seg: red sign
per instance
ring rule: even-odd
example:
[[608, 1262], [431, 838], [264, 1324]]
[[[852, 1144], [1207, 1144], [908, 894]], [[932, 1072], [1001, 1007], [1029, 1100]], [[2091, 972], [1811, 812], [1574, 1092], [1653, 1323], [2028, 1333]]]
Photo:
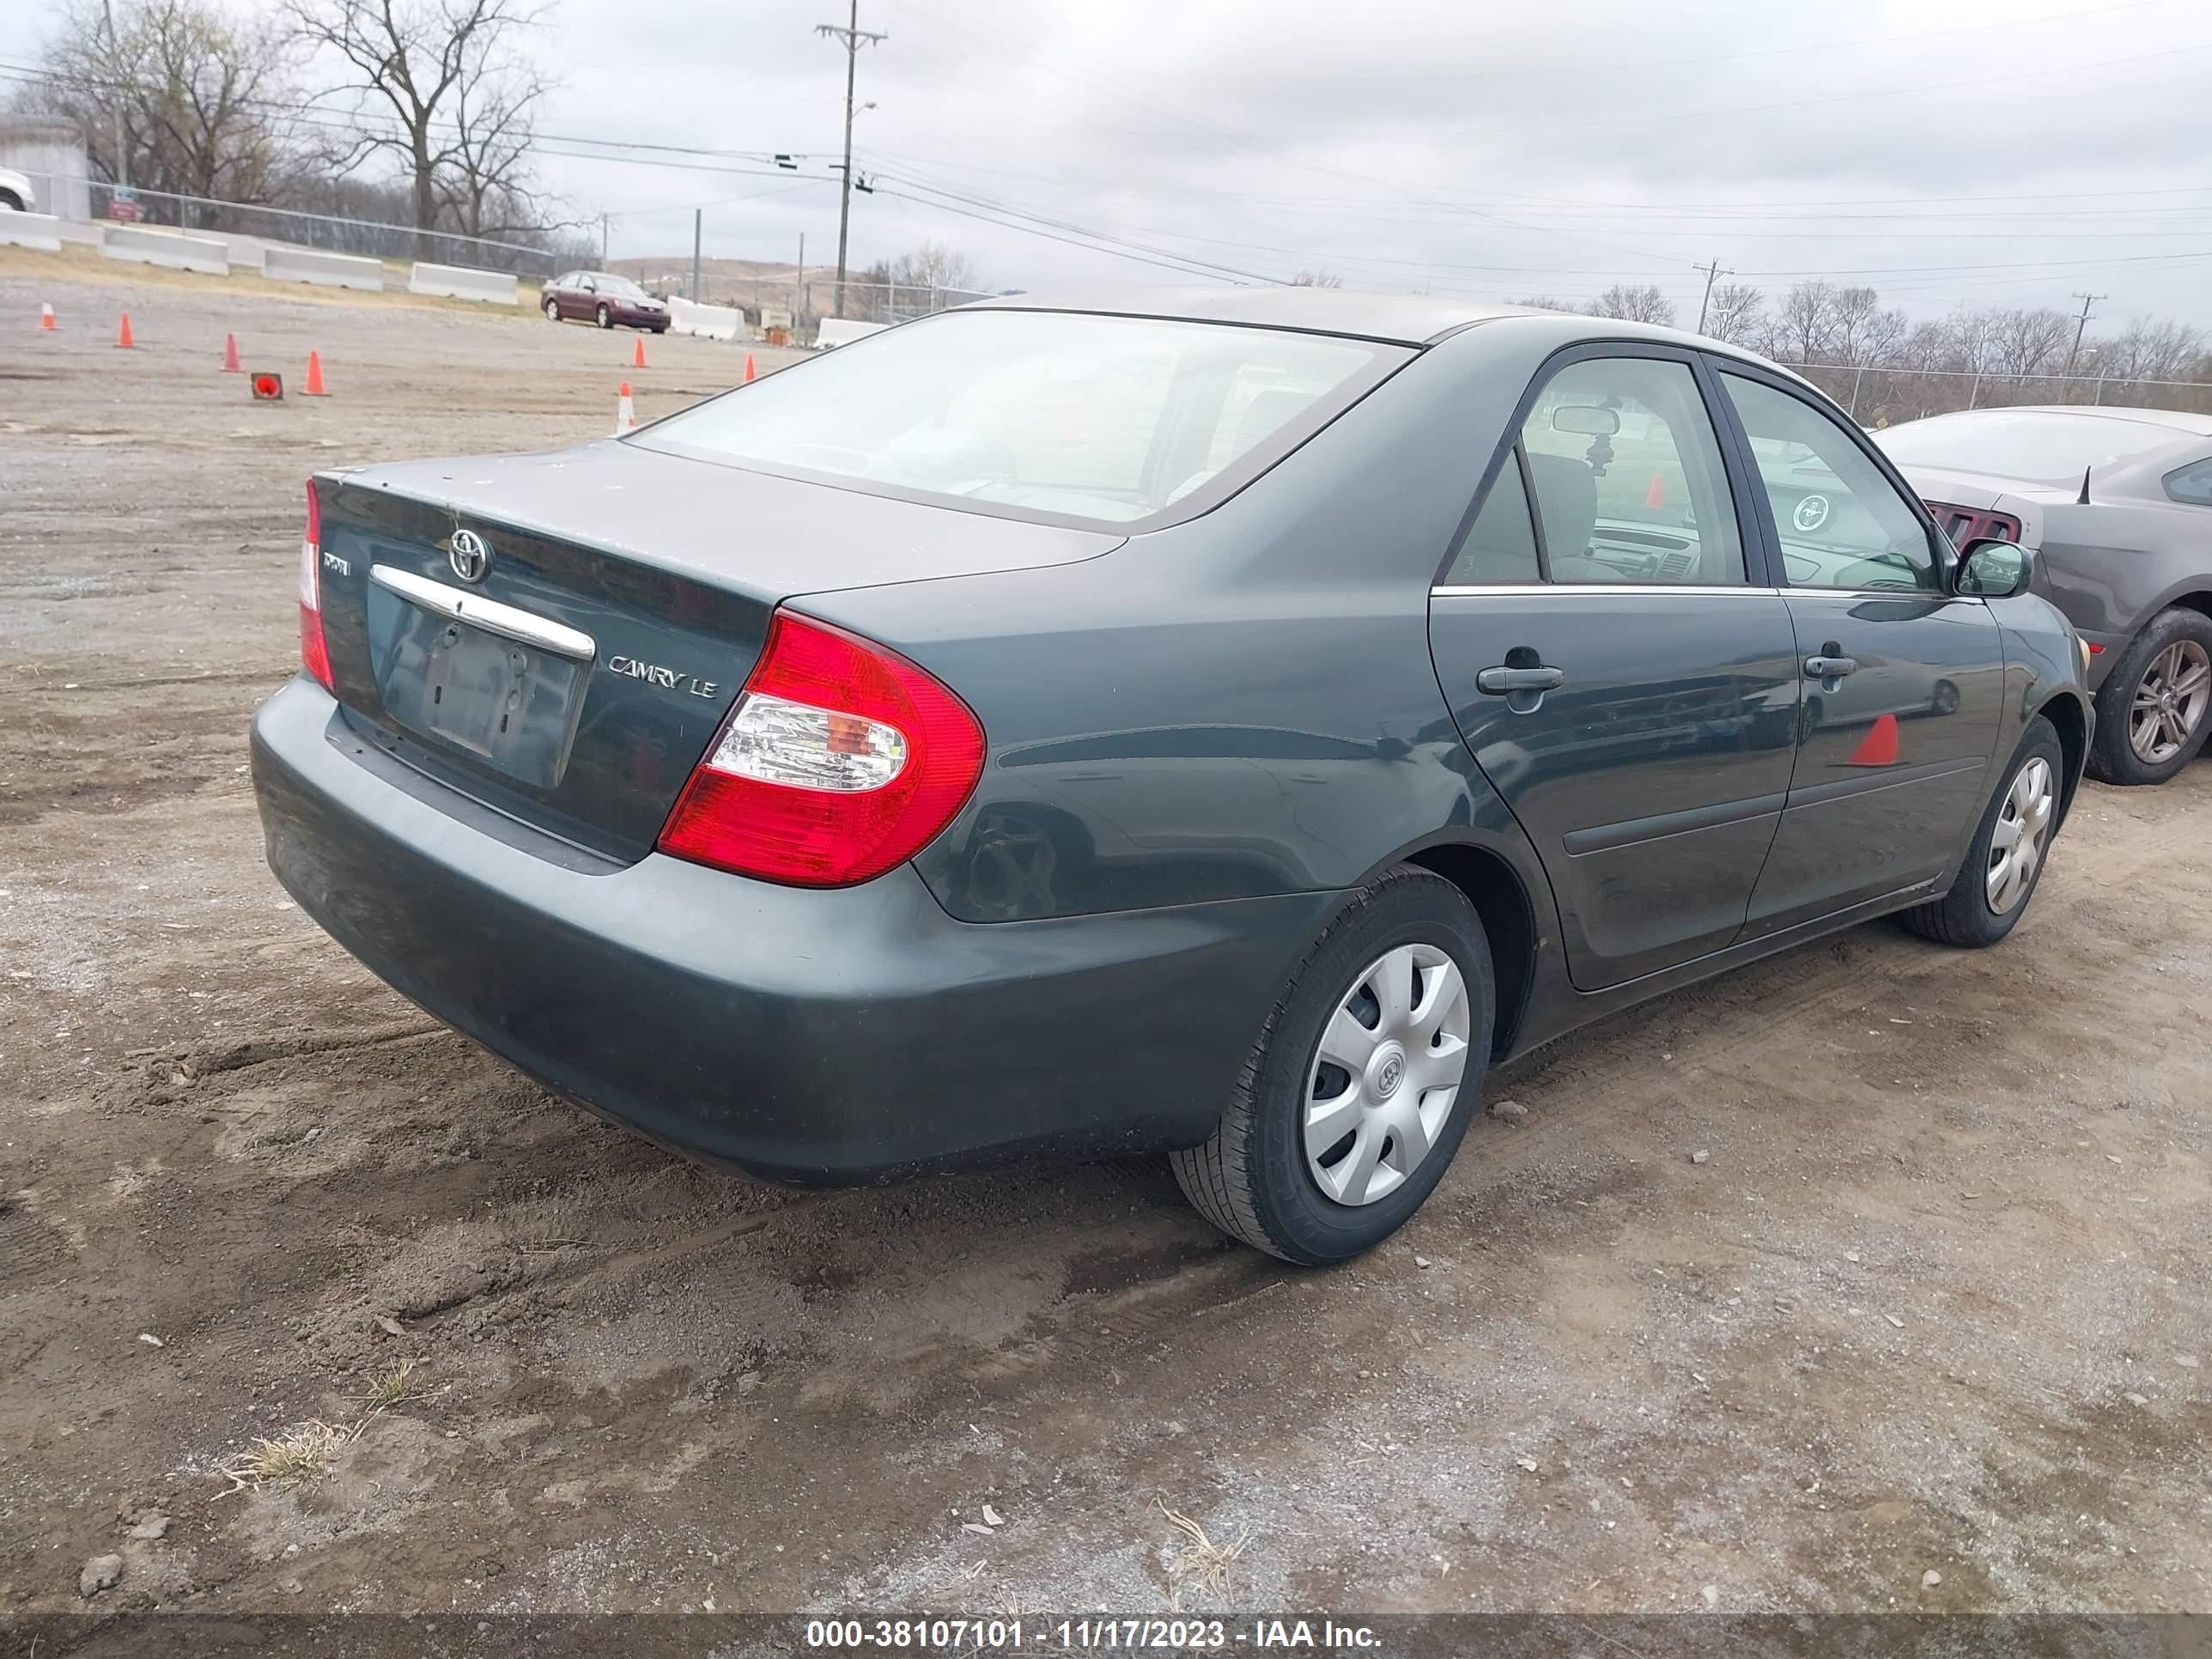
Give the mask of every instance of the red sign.
[[108, 216], [111, 220], [126, 222], [137, 222], [140, 217], [139, 205], [136, 201], [118, 197], [111, 199], [108, 207]]

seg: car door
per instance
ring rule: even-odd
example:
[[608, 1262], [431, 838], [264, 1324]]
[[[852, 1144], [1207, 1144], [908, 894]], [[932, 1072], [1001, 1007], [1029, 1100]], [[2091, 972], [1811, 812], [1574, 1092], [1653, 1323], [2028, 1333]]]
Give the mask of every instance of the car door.
[[1468, 748], [1536, 847], [1557, 898], [1565, 960], [1577, 987], [1600, 989], [1726, 946], [1739, 933], [1784, 805], [1790, 774], [1800, 694], [1795, 639], [1784, 601], [1754, 565], [1708, 404], [1710, 382], [1692, 354], [1667, 348], [1610, 344], [1577, 349], [1552, 360], [1523, 403], [1522, 418], [1431, 601], [1431, 649], [1442, 684]]
[[1802, 664], [1801, 737], [1781, 826], [1751, 903], [1747, 937], [1756, 937], [1926, 885], [1952, 865], [1985, 805], [2005, 679], [2000, 630], [1985, 600], [1947, 593], [1948, 545], [1915, 498], [1856, 431], [1784, 378], [1735, 362], [1715, 365], [1747, 469], [1759, 475], [1759, 528], [1782, 582]]
[[554, 304], [556, 317], [566, 319], [572, 315], [574, 273], [566, 273], [556, 279], [545, 290]]

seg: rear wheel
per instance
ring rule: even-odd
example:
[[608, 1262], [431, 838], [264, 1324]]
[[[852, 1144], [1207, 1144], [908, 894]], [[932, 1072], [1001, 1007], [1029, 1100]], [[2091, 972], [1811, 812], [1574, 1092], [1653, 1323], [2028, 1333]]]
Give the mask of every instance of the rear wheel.
[[1983, 818], [1951, 888], [1942, 897], [1902, 912], [1901, 920], [1913, 933], [1957, 948], [1983, 948], [2006, 938], [2025, 911], [2039, 879], [2056, 829], [2065, 764], [2062, 745], [2051, 722], [2039, 716], [2033, 720]]
[[0, 210], [20, 211], [25, 210], [25, 204], [11, 191], [0, 189]]
[[1491, 1044], [1494, 999], [1490, 949], [1479, 916], [1458, 887], [1423, 870], [1400, 866], [1358, 894], [1332, 923], [1280, 996], [1212, 1137], [1171, 1158], [1177, 1179], [1195, 1206], [1227, 1233], [1282, 1259], [1308, 1266], [1339, 1262], [1373, 1247], [1407, 1220], [1443, 1176], [1475, 1109]]
[[2179, 606], [2158, 614], [2130, 642], [2098, 692], [2096, 735], [2087, 765], [2091, 775], [2104, 781], [2124, 785], [2160, 784], [2180, 771], [2204, 744], [2212, 712], [2212, 617]]
[[560, 319], [559, 305], [557, 299], [548, 295], [543, 301], [542, 308], [546, 318], [557, 323]]

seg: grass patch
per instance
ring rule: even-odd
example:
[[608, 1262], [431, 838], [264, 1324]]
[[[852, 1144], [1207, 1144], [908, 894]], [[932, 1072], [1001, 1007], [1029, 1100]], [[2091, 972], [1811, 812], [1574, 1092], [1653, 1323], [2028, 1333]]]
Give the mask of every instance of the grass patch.
[[349, 1425], [334, 1425], [316, 1419], [280, 1437], [258, 1439], [240, 1459], [219, 1471], [234, 1484], [224, 1495], [266, 1485], [289, 1483], [323, 1474], [341, 1452], [361, 1437], [369, 1419], [366, 1417]]
[[1198, 1522], [1167, 1506], [1163, 1500], [1155, 1499], [1163, 1513], [1183, 1537], [1182, 1547], [1170, 1570], [1171, 1609], [1179, 1610], [1183, 1589], [1189, 1583], [1217, 1595], [1226, 1594], [1232, 1569], [1249, 1543], [1249, 1534], [1230, 1544], [1215, 1543]]
[[361, 1398], [371, 1414], [428, 1396], [432, 1391], [422, 1376], [422, 1366], [411, 1358], [399, 1364], [395, 1369], [373, 1382]]

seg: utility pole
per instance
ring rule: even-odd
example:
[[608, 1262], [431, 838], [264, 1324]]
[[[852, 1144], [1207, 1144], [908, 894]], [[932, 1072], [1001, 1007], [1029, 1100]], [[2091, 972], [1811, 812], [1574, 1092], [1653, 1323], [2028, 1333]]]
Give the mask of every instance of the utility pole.
[[703, 295], [701, 284], [701, 251], [703, 209], [695, 208], [695, 229], [690, 297], [695, 304], [703, 303]]
[[2064, 378], [2071, 379], [2087, 322], [2091, 319], [2091, 304], [2110, 295], [2083, 293], [2075, 293], [2070, 296], [2081, 300], [2082, 305], [2075, 336], [2063, 373]]
[[1733, 270], [1718, 267], [1717, 258], [1705, 266], [1692, 266], [1705, 275], [1705, 283], [1696, 333], [1704, 334], [1705, 329], [1713, 286], [1719, 275], [1734, 275]]
[[599, 266], [604, 270], [608, 263], [609, 235], [609, 216], [606, 211], [603, 210], [600, 216], [602, 235], [602, 257]]
[[835, 301], [836, 316], [842, 318], [846, 295], [850, 199], [854, 179], [852, 149], [857, 55], [862, 45], [880, 44], [888, 34], [860, 30], [857, 17], [859, 0], [849, 0], [848, 21], [846, 25], [819, 24], [814, 31], [820, 36], [839, 40], [848, 53], [844, 106], [844, 134]]
[[795, 267], [793, 307], [795, 324], [804, 316], [807, 309], [805, 275], [805, 236], [803, 231], [799, 234], [798, 261]]

